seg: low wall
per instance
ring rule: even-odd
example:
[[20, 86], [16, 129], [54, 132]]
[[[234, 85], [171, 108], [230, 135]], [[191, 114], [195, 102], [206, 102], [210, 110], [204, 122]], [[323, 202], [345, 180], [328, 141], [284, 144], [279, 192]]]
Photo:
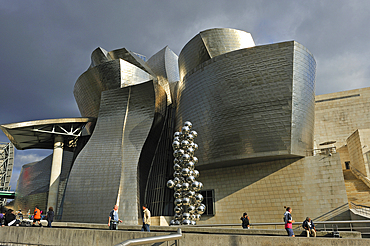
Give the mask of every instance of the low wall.
[[[183, 237], [178, 241], [172, 241], [154, 245], [169, 245], [194, 246], [199, 245], [203, 246], [214, 245], [265, 245], [263, 246], [272, 245], [276, 246], [281, 245], [319, 245], [323, 246], [330, 245], [361, 245], [370, 244], [370, 240], [358, 238], [362, 236], [357, 232], [347, 232], [347, 235], [354, 238], [331, 238], [327, 237], [307, 238], [303, 237], [289, 238], [284, 230], [253, 230], [210, 228], [191, 228], [181, 227], [183, 231]], [[148, 232], [120, 230], [112, 231], [108, 230], [90, 229], [66, 228], [10, 227], [2, 227], [0, 230], [0, 243], [22, 244], [33, 245], [82, 245], [111, 246], [129, 239], [148, 237], [171, 234], [176, 232], [177, 227], [152, 227], [153, 230], [160, 228], [167, 230], [167, 232]], [[131, 228], [139, 231], [140, 227]], [[325, 235], [330, 237], [330, 232]], [[342, 231], [341, 236], [346, 235]], [[321, 234], [326, 232], [319, 232]]]

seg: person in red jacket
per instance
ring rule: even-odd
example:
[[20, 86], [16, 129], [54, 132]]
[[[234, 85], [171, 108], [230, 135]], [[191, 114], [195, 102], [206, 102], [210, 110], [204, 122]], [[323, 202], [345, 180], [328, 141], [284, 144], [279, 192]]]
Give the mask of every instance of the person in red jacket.
[[34, 215], [33, 226], [35, 226], [35, 223], [38, 222], [39, 226], [42, 227], [42, 225], [40, 221], [41, 219], [41, 212], [37, 205], [35, 206]]

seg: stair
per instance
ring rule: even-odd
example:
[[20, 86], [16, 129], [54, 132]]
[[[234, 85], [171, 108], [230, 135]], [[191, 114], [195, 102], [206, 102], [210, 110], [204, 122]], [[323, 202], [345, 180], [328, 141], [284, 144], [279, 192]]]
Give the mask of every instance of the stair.
[[347, 195], [349, 204], [351, 202], [352, 202], [356, 204], [368, 206], [370, 207], [370, 188], [364, 183], [360, 180], [355, 177], [350, 170], [345, 170], [343, 171], [346, 190]]

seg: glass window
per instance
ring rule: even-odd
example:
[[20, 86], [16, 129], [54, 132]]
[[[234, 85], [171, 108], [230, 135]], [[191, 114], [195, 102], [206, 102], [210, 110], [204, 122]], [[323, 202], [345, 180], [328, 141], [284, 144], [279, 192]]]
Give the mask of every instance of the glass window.
[[206, 209], [203, 215], [215, 215], [215, 200], [214, 191], [213, 189], [211, 190], [205, 190], [200, 192], [200, 193], [203, 197], [204, 198], [202, 203], [206, 206]]

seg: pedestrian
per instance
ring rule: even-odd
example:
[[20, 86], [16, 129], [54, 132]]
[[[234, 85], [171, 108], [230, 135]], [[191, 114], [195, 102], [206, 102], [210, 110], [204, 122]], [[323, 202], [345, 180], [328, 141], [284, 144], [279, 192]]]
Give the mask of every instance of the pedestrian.
[[315, 226], [312, 220], [311, 220], [308, 216], [304, 222], [303, 222], [302, 226], [305, 230], [307, 234], [307, 237], [310, 237], [311, 234], [312, 237], [316, 237], [316, 231]]
[[147, 209], [147, 205], [146, 204], [142, 206], [143, 212], [143, 225], [141, 231], [145, 231], [150, 232], [151, 216], [151, 214], [148, 208]]
[[113, 210], [110, 212], [108, 220], [108, 225], [110, 230], [117, 230], [117, 225], [118, 223], [122, 223], [122, 220], [119, 219], [118, 212], [118, 205], [114, 205]]
[[249, 219], [250, 221], [249, 217], [246, 212], [242, 214], [244, 215], [239, 219], [242, 220], [242, 228], [245, 229], [250, 229]]
[[37, 205], [36, 204], [34, 211], [33, 225], [34, 227], [37, 221], [39, 225], [41, 228], [42, 226], [42, 225], [40, 221], [41, 219], [41, 212]]
[[4, 227], [5, 219], [5, 214], [4, 213], [0, 213], [0, 226], [3, 227]]
[[16, 215], [15, 215], [13, 210], [11, 209], [10, 209], [6, 212], [5, 217], [5, 226], [19, 226], [20, 221], [16, 219]]
[[292, 227], [292, 223], [296, 222], [293, 220], [291, 215], [292, 209], [289, 207], [284, 206], [285, 209], [286, 207], [286, 213], [285, 211], [284, 216], [285, 228], [287, 232], [289, 237], [295, 237]]
[[49, 211], [47, 213], [47, 217], [48, 225], [46, 225], [50, 228], [52, 228], [51, 224], [52, 224], [54, 216], [54, 214], [53, 207], [49, 207]]

